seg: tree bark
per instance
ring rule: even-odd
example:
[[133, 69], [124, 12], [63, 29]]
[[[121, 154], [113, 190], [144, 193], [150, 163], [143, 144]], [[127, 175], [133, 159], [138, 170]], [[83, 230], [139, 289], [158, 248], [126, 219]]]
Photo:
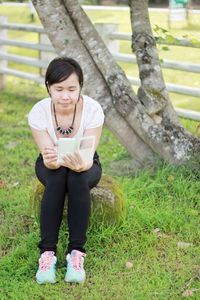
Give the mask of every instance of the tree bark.
[[[141, 35], [139, 25], [133, 33], [140, 74], [142, 84], [137, 97], [122, 69], [117, 64], [93, 26], [85, 13], [82, 9], [77, 0], [33, 0], [33, 3], [38, 13], [42, 23], [48, 35], [59, 56], [71, 56], [80, 62], [85, 74], [85, 93], [86, 93], [100, 102], [104, 110], [106, 117], [106, 123], [110, 130], [113, 131], [123, 145], [124, 145], [140, 167], [150, 163], [154, 164], [158, 157], [162, 157], [172, 163], [179, 163], [188, 158], [200, 148], [200, 141], [185, 131], [179, 124], [175, 113], [169, 100], [164, 83], [155, 46], [154, 40], [152, 36], [149, 24], [142, 17], [144, 27]], [[131, 1], [131, 12], [136, 11], [138, 3], [140, 10], [140, 16], [142, 16], [142, 9], [145, 9], [145, 18], [148, 16], [147, 11], [146, 1]], [[144, 49], [146, 49], [148, 64], [145, 60]], [[157, 75], [157, 84], [154, 80]], [[148, 51], [145, 45], [149, 45]], [[152, 56], [152, 61], [148, 58]], [[144, 42], [147, 38], [148, 43]]]
[[129, 4], [130, 6], [130, 11], [132, 30], [132, 48], [133, 52], [135, 52], [138, 65], [141, 84], [138, 91], [138, 97], [140, 101], [144, 106], [148, 114], [152, 116], [161, 112], [167, 107], [169, 107], [170, 119], [174, 122], [178, 123], [177, 115], [171, 105], [164, 81], [155, 41], [151, 28], [148, 11], [148, 0], [131, 0]]

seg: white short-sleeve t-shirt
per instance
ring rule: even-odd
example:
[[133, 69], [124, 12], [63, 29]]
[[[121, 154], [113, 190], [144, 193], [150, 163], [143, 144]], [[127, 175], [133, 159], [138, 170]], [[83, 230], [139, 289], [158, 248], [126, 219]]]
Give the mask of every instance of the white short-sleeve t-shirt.
[[[31, 127], [41, 131], [47, 131], [49, 134], [54, 144], [57, 145], [57, 139], [54, 128], [52, 120], [51, 109], [51, 98], [45, 98], [35, 104], [29, 113], [28, 118], [28, 122]], [[96, 128], [103, 125], [104, 121], [104, 114], [102, 109], [99, 103], [95, 100], [83, 94], [83, 107], [80, 125], [78, 130], [74, 137], [82, 137], [85, 130], [87, 129]]]

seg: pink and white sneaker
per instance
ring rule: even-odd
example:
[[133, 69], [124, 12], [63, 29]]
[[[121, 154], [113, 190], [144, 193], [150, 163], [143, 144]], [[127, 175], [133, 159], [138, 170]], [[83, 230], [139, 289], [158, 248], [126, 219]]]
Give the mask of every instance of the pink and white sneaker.
[[45, 251], [45, 252], [41, 254], [41, 256], [39, 260], [39, 267], [36, 274], [36, 280], [38, 284], [53, 283], [57, 282], [56, 281], [56, 265], [57, 259], [54, 252], [52, 251]]

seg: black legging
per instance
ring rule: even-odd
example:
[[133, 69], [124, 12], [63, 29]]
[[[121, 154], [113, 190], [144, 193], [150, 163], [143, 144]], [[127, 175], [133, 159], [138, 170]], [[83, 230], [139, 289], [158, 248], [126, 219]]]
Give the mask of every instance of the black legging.
[[84, 246], [86, 241], [86, 235], [89, 221], [90, 211], [90, 189], [97, 185], [101, 177], [102, 170], [98, 158], [95, 158], [93, 165], [89, 170], [79, 173], [71, 170], [65, 167], [61, 167], [55, 170], [48, 169], [43, 162], [41, 154], [37, 159], [35, 168], [38, 179], [44, 184], [45, 188], [41, 204], [40, 223], [41, 240], [38, 245], [42, 254], [45, 251], [52, 251], [56, 252], [59, 230], [63, 215], [64, 204], [66, 192], [68, 196], [67, 216], [69, 235], [69, 241], [67, 253], [70, 253], [74, 249], [85, 252]]

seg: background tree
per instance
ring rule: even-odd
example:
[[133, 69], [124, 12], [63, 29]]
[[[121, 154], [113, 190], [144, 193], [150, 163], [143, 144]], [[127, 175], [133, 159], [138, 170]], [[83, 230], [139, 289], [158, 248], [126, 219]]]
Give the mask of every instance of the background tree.
[[163, 78], [155, 42], [151, 29], [148, 13], [148, 0], [129, 0], [133, 36], [132, 43], [132, 49], [136, 54], [141, 82], [141, 86], [138, 91], [138, 95], [135, 94], [124, 72], [115, 61], [77, 0], [32, 0], [43, 25], [56, 51], [59, 56], [67, 55], [76, 59], [80, 62], [85, 74], [85, 92], [100, 102], [104, 110], [106, 117], [106, 123], [110, 130], [115, 134], [131, 155], [136, 165], [142, 167], [150, 163], [155, 164], [158, 158], [163, 158], [172, 163], [180, 163], [184, 161], [200, 150], [200, 141], [189, 133], [179, 124], [177, 116], [173, 108], [168, 95]]

